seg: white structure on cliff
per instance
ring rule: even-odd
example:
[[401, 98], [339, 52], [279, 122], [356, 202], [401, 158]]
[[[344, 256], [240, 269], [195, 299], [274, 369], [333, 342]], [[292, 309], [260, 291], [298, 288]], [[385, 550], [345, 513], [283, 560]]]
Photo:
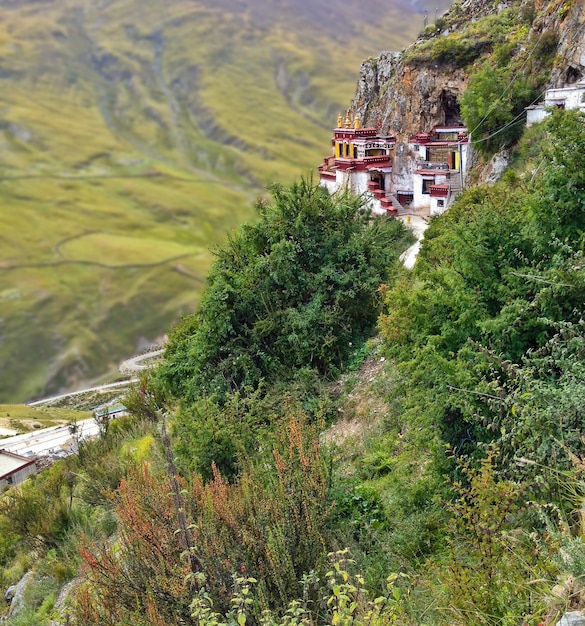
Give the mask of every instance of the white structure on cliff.
[[530, 106], [526, 108], [527, 117], [526, 124], [529, 127], [536, 123], [540, 122], [550, 115], [550, 109], [557, 108], [585, 112], [585, 79], [572, 85], [559, 88], [550, 89], [546, 90], [544, 101], [538, 104]]
[[321, 184], [332, 193], [346, 189], [368, 196], [368, 204], [373, 212], [379, 214], [397, 214], [399, 210], [416, 209], [428, 209], [431, 215], [441, 214], [446, 209], [457, 192], [461, 190], [469, 158], [469, 140], [465, 127], [436, 127], [429, 133], [420, 133], [409, 139], [407, 144], [397, 144], [395, 136], [380, 135], [377, 128], [362, 128], [358, 116], [352, 121], [348, 114], [344, 122], [340, 115], [332, 140], [333, 154], [327, 157], [319, 167]]

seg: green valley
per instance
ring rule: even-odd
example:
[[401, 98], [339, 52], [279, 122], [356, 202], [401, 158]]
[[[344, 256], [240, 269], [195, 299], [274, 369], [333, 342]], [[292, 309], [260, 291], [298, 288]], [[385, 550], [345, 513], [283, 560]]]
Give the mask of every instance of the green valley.
[[223, 240], [227, 232], [250, 217], [253, 200], [273, 179], [288, 181], [314, 167], [327, 150], [330, 128], [352, 93], [360, 60], [383, 49], [399, 49], [421, 29], [423, 6], [416, 9], [405, 2], [371, 2], [366, 13], [359, 2], [298, 3], [270, 0], [254, 2], [165, 2], [122, 0], [40, 2], [13, 0], [0, 2], [0, 286], [0, 400], [21, 401], [111, 376], [119, 360], [161, 337], [171, 323], [195, 308], [213, 256], [209, 249]]
[[[39, 382], [106, 362], [122, 328], [132, 326], [148, 337], [154, 307], [160, 319], [200, 300], [197, 310], [170, 329], [165, 347], [112, 411], [102, 411], [104, 397], [95, 392], [35, 408], [0, 404], [0, 424], [6, 433], [77, 418], [68, 409], [95, 410], [100, 433], [88, 438], [74, 426], [75, 447], [34, 476], [29, 458], [7, 459], [0, 475], [0, 588], [6, 600], [0, 619], [6, 626], [574, 626], [585, 623], [585, 251], [585, 17], [583, 6], [576, 1], [468, 0], [456, 4], [401, 55], [384, 54], [363, 64], [355, 100], [370, 149], [386, 150], [386, 133], [393, 128], [412, 140], [394, 155], [392, 174], [401, 174], [405, 155], [432, 182], [441, 161], [420, 161], [415, 142], [442, 149], [468, 142], [475, 152], [464, 187], [445, 212], [430, 218], [413, 267], [403, 263], [413, 241], [412, 228], [422, 215], [373, 216], [366, 209], [369, 196], [329, 190], [307, 176], [271, 184], [246, 221], [214, 247], [213, 262], [206, 247], [221, 238], [217, 230], [243, 218], [236, 204], [251, 195], [282, 157], [282, 178], [293, 177], [302, 145], [288, 129], [312, 127], [306, 154], [328, 114], [317, 79], [302, 78], [301, 65], [275, 72], [297, 125], [266, 105], [256, 122], [242, 108], [228, 125], [226, 99], [214, 106], [204, 90], [232, 69], [219, 61], [251, 29], [273, 38], [269, 0], [197, 10], [200, 19], [222, 9], [224, 19], [213, 23], [214, 74], [180, 65], [163, 64], [176, 106], [157, 91], [156, 72], [133, 79], [147, 49], [166, 49], [150, 3], [143, 6], [145, 26], [128, 27], [121, 0], [102, 4], [99, 19], [86, 7], [84, 31], [95, 45], [88, 68], [108, 76], [99, 118], [119, 131], [98, 133], [98, 141], [120, 145], [69, 168], [41, 161], [46, 155], [23, 126], [9, 121], [3, 130], [19, 147], [11, 158], [24, 160], [26, 144], [39, 157], [38, 172], [6, 183], [14, 227], [28, 232], [30, 240], [5, 237], [4, 275], [24, 276], [1, 288], [3, 323], [22, 318], [11, 350], [35, 346]], [[305, 37], [324, 29], [320, 6], [301, 3], [281, 13], [290, 30], [300, 14], [310, 17], [316, 29], [299, 28]], [[422, 122], [451, 124], [460, 113], [470, 137], [447, 125], [441, 139], [417, 132]], [[336, 38], [353, 14], [340, 6], [328, 22]], [[347, 151], [337, 163], [358, 174], [367, 156]], [[64, 367], [44, 365], [43, 341], [54, 342]], [[232, 65], [244, 73], [244, 50], [262, 60], [262, 50], [244, 44]], [[186, 4], [180, 16], [165, 12], [167, 35], [190, 15]], [[269, 117], [273, 143], [255, 153]], [[209, 123], [189, 126], [183, 114], [197, 110]], [[204, 168], [203, 156], [222, 158], [223, 170]], [[377, 168], [388, 171], [387, 154], [373, 154]], [[76, 340], [66, 344], [54, 328], [68, 329]], [[426, 182], [441, 198], [448, 184]], [[76, 216], [55, 229], [58, 212]], [[155, 138], [155, 117], [170, 130]], [[261, 89], [240, 97], [265, 102]], [[49, 13], [55, 5], [37, 2], [32, 8]], [[145, 101], [154, 115], [140, 125]], [[227, 93], [238, 96], [236, 70]], [[245, 25], [226, 40], [229, 23]], [[72, 74], [69, 89], [76, 90], [82, 76]], [[44, 329], [35, 324], [34, 315], [51, 321]], [[62, 309], [54, 284], [67, 295]], [[337, 138], [361, 129], [335, 129]], [[129, 53], [127, 36], [140, 45]], [[298, 39], [298, 64], [306, 50]], [[73, 11], [60, 25], [80, 17]]]

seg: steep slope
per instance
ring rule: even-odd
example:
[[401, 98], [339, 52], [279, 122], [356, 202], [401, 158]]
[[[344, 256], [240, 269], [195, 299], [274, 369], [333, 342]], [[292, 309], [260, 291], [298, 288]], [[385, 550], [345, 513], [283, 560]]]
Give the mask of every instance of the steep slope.
[[120, 358], [161, 335], [181, 313], [194, 309], [210, 262], [209, 246], [224, 239], [225, 232], [249, 216], [251, 199], [272, 179], [289, 180], [318, 164], [337, 112], [346, 105], [354, 86], [354, 69], [364, 56], [403, 46], [419, 31], [424, 7], [402, 1], [369, 3], [367, 12], [357, 0], [322, 3], [271, 0], [171, 1], [136, 0], [60, 1], [0, 0], [0, 246], [0, 399], [20, 401], [71, 387], [109, 371]]
[[[494, 93], [484, 94], [489, 101], [473, 103], [485, 107], [486, 118], [509, 104], [505, 98], [515, 98], [515, 86], [523, 81], [529, 83], [530, 95], [537, 101], [545, 88], [574, 82], [583, 76], [583, 36], [584, 20], [582, 4], [575, 2], [540, 2], [508, 0], [502, 3], [489, 0], [466, 0], [454, 4], [436, 23], [426, 28], [418, 39], [401, 53], [385, 53], [362, 64], [357, 91], [351, 106], [366, 124], [378, 126], [384, 131], [396, 134], [401, 140], [418, 132], [430, 130], [435, 125], [459, 124], [463, 121], [462, 106], [471, 76], [487, 68], [493, 71], [492, 82], [502, 79], [503, 86]], [[475, 132], [476, 143], [484, 141], [484, 128], [469, 128]], [[524, 106], [519, 95], [516, 104]]]

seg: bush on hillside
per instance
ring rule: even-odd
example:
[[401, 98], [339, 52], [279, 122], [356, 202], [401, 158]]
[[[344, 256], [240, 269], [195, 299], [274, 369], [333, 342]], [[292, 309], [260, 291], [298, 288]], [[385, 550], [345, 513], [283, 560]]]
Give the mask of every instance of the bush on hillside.
[[466, 126], [472, 132], [476, 148], [485, 155], [491, 155], [500, 149], [511, 145], [519, 139], [524, 128], [524, 108], [532, 103], [538, 94], [538, 87], [532, 77], [525, 77], [518, 72], [514, 72], [511, 67], [493, 67], [487, 63], [472, 75], [467, 89], [460, 100], [462, 115]]
[[[521, 184], [512, 175], [494, 186], [474, 189], [462, 194], [453, 208], [425, 232], [425, 240], [414, 271], [385, 293], [387, 309], [379, 324], [389, 352], [409, 375], [405, 409], [435, 427], [456, 455], [482, 453], [482, 443], [496, 441], [509, 478], [535, 480], [540, 468], [552, 463], [557, 470], [570, 470], [571, 455], [581, 457], [585, 452], [579, 429], [583, 419], [583, 328], [585, 292], [582, 215], [584, 192], [585, 118], [575, 112], [558, 112], [542, 125], [544, 130], [539, 136], [540, 152], [532, 157], [542, 172]], [[532, 486], [542, 496], [541, 485]]]
[[375, 325], [378, 312], [377, 288], [387, 278], [389, 269], [411, 236], [397, 220], [384, 218], [374, 219], [364, 209], [364, 199], [348, 194], [331, 197], [326, 190], [305, 179], [288, 187], [273, 185], [271, 203], [257, 202], [258, 222], [244, 226], [219, 250], [199, 312], [185, 320], [172, 335], [160, 373], [173, 395], [191, 400], [202, 395], [222, 396], [245, 387], [256, 388], [262, 379], [269, 381], [288, 380], [300, 370], [309, 369], [326, 376], [335, 373], [347, 360]]
[[192, 490], [182, 489], [186, 484], [175, 476], [163, 475], [148, 464], [130, 471], [115, 494], [110, 494], [118, 521], [116, 540], [89, 543], [82, 550], [85, 567], [82, 584], [76, 590], [72, 623], [83, 626], [126, 624], [149, 626], [156, 624], [201, 624], [191, 614], [190, 605], [205, 579], [206, 597], [211, 598], [216, 610], [227, 612], [230, 608], [232, 575], [245, 573], [258, 577], [258, 605], [254, 614], [257, 621], [262, 609], [281, 609], [302, 592], [301, 578], [304, 572], [314, 571], [321, 575], [325, 570], [326, 554], [332, 542], [330, 518], [334, 506], [329, 497], [331, 481], [329, 456], [320, 449], [318, 438], [322, 424], [311, 424], [307, 415], [297, 406], [287, 405], [288, 418], [272, 441], [251, 460], [231, 485], [214, 465], [213, 480], [206, 483], [194, 475]]

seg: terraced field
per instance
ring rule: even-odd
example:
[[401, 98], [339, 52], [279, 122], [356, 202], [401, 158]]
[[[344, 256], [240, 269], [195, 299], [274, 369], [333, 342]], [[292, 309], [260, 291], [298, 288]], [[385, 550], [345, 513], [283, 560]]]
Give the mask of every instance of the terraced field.
[[366, 11], [358, 0], [332, 0], [328, 3], [279, 0], [93, 0], [0, 0], [0, 329], [0, 401], [21, 401], [108, 378], [120, 360], [162, 335], [181, 314], [196, 307], [212, 257], [210, 247], [224, 239], [228, 231], [251, 216], [252, 201], [273, 180], [287, 181], [311, 170], [329, 149], [330, 128], [352, 95], [360, 61], [385, 49], [398, 49], [415, 36], [422, 24], [423, 5], [415, 7], [402, 0], [370, 0]]

